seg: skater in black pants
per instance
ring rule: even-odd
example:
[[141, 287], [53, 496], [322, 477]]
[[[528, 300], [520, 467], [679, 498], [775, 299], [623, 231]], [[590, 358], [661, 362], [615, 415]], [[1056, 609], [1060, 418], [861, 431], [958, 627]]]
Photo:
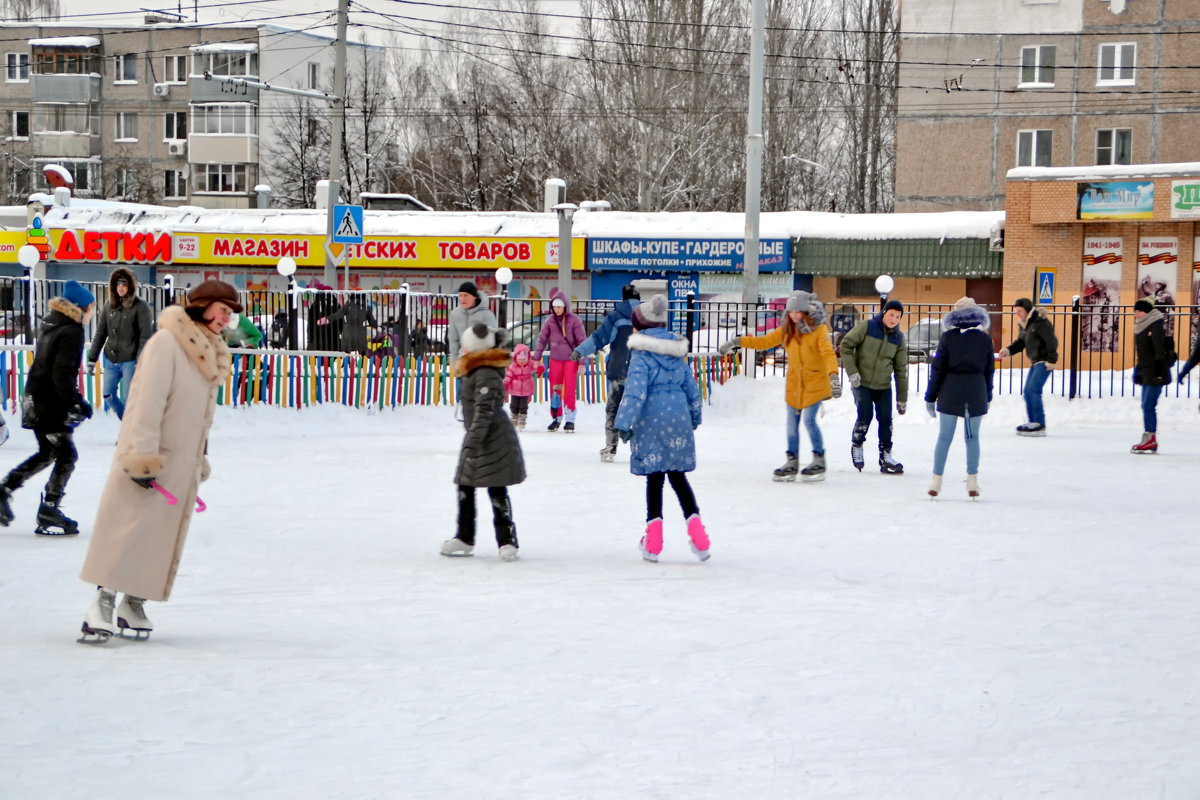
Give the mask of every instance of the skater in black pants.
[[470, 556], [474, 550], [476, 513], [475, 488], [486, 487], [491, 501], [496, 538], [501, 559], [511, 562], [517, 558], [519, 546], [506, 487], [523, 482], [526, 476], [521, 448], [515, 428], [504, 410], [504, 373], [510, 362], [509, 352], [502, 348], [504, 333], [477, 322], [460, 335], [460, 356], [456, 363], [456, 375], [462, 379], [462, 405], [466, 432], [455, 477], [458, 488], [458, 523], [456, 536], [443, 542], [440, 554], [448, 556]]
[[52, 299], [38, 335], [35, 355], [22, 401], [22, 426], [33, 430], [39, 447], [36, 453], [11, 471], [0, 485], [0, 525], [8, 526], [14, 518], [10, 502], [12, 493], [32, 477], [53, 463], [53, 469], [46, 485], [38, 512], [36, 533], [40, 535], [76, 535], [79, 525], [60, 511], [60, 504], [77, 459], [77, 452], [73, 443], [73, 429], [93, 412], [78, 391], [77, 386], [84, 345], [84, 325], [90, 322], [95, 310], [95, 296], [76, 281], [67, 281], [61, 297]]

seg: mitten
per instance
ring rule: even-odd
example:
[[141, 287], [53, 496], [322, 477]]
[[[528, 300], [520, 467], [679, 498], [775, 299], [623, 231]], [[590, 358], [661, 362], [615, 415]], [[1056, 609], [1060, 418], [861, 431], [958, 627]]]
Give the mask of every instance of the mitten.
[[858, 373], [853, 373], [848, 376], [851, 387], [855, 389], [859, 388], [861, 381], [861, 377]]
[[937, 415], [936, 406], [934, 402], [927, 401], [925, 405], [928, 413], [930, 417], [936, 419]]
[[633, 430], [618, 430], [618, 434], [621, 441], [628, 443], [633, 437]]
[[836, 375], [830, 376], [830, 380], [832, 391], [832, 397], [836, 399], [840, 398], [842, 394], [842, 388], [840, 378]]
[[143, 489], [152, 489], [154, 480], [153, 478], [140, 478], [131, 476], [132, 481]]
[[581, 360], [582, 354], [576, 349], [571, 352], [570, 357], [571, 360], [577, 362]]
[[906, 411], [907, 403], [904, 401], [898, 401], [897, 404], [897, 413], [900, 415], [904, 415]]
[[718, 353], [723, 356], [728, 355], [740, 346], [738, 339], [731, 339], [718, 345]]

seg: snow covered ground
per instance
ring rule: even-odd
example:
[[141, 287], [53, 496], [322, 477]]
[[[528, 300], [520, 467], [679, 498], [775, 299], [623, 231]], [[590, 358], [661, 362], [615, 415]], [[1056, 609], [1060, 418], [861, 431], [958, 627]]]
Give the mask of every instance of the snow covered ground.
[[[368, 413], [339, 408], [220, 410], [210, 445], [215, 477], [202, 488], [209, 511], [195, 519], [172, 602], [147, 607], [158, 629], [150, 641], [87, 648], [74, 642], [91, 590], [77, 578], [117, 426], [113, 417], [94, 419], [78, 433], [81, 459], [64, 506], [84, 528], [74, 540], [32, 536], [39, 484], [16, 495], [17, 521], [0, 532], [0, 797], [7, 798], [973, 798], [1194, 798], [1200, 795], [1199, 543], [1192, 496], [1200, 463], [1200, 420], [1194, 400], [1163, 400], [1159, 456], [1128, 455], [1142, 427], [1134, 400], [1047, 401], [1052, 436], [1021, 440], [1011, 430], [1023, 418], [1019, 397], [1000, 396], [983, 427], [982, 499], [965, 497], [961, 439], [952, 450], [943, 500], [925, 496], [936, 429], [918, 401], [898, 422], [896, 453], [909, 470], [901, 478], [851, 470], [848, 453], [851, 402], [836, 401], [823, 421], [833, 471], [823, 484], [775, 484], [769, 477], [782, 458], [782, 380], [738, 381], [718, 393], [698, 434], [700, 466], [692, 479], [713, 541], [713, 559], [697, 564], [668, 490], [667, 550], [658, 566], [638, 558], [645, 482], [628, 474], [624, 447], [616, 464], [600, 464], [602, 408], [583, 408], [577, 435], [545, 434], [546, 409], [536, 407], [524, 440], [530, 479], [512, 492], [522, 559], [498, 561], [485, 508], [476, 558], [451, 560], [436, 553], [454, 526], [452, 475], [461, 432], [445, 407]], [[32, 436], [18, 428], [0, 455], [5, 470], [33, 451]]]

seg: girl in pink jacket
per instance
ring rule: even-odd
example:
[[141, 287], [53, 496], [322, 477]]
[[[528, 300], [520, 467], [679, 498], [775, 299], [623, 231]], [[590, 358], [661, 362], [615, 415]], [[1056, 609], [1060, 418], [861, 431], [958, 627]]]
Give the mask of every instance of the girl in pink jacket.
[[540, 376], [544, 370], [543, 366], [539, 363], [535, 365], [532, 359], [529, 347], [523, 343], [514, 348], [512, 360], [506, 371], [504, 382], [504, 388], [510, 399], [510, 409], [514, 424], [519, 431], [525, 428], [530, 400], [534, 392], [534, 373]]

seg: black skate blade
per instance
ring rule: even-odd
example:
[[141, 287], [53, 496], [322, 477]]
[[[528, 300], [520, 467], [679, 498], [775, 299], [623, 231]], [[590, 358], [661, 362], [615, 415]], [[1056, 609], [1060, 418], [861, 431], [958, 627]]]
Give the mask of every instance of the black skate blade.
[[134, 641], [142, 641], [148, 639], [153, 629], [131, 627], [125, 619], [118, 617], [118, 636], [123, 639]]

